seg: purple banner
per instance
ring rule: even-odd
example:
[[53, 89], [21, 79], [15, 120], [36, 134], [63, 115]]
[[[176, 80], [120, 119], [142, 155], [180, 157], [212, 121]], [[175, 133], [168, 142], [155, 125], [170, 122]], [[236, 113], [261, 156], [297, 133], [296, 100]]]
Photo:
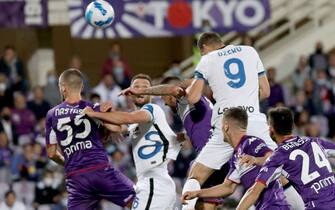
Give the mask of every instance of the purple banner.
[[39, 27], [45, 27], [48, 25], [47, 14], [47, 0], [0, 0], [0, 27], [11, 27], [9, 28], [26, 27], [36, 26]]
[[126, 38], [143, 36], [148, 37], [174, 36], [177, 35], [189, 35], [208, 30], [219, 32], [237, 31], [244, 32], [251, 30], [270, 18], [270, 6], [268, 0], [141, 0], [108, 0], [114, 7], [116, 17], [112, 26], [104, 30], [96, 29], [88, 25], [84, 19], [84, 13], [86, 7], [92, 0], [71, 0], [69, 3], [69, 14], [71, 25], [71, 32], [72, 36], [80, 38], [110, 38], [119, 37]]

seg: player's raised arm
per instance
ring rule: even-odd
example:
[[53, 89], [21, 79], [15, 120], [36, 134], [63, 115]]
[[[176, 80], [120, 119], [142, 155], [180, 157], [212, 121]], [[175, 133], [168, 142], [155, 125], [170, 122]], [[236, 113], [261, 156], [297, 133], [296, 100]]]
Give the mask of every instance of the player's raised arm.
[[261, 101], [269, 97], [270, 95], [270, 87], [266, 74], [264, 73], [263, 75], [259, 76], [259, 97], [260, 101]]
[[260, 182], [256, 182], [251, 188], [249, 188], [242, 198], [239, 204], [236, 209], [237, 210], [247, 210], [253, 205], [256, 203], [264, 189], [265, 189], [265, 185], [264, 184]]
[[127, 89], [121, 92], [121, 95], [127, 95], [125, 96], [132, 95], [153, 95], [158, 96], [171, 95], [177, 97], [181, 97], [185, 95], [185, 90], [180, 87], [175, 85], [167, 84], [162, 84], [164, 85], [159, 85], [148, 88], [142, 89], [127, 88]]
[[263, 64], [256, 50], [254, 50], [255, 56], [257, 59], [256, 69], [257, 69], [259, 85], [259, 100], [261, 101], [269, 97], [270, 95], [270, 86], [267, 78], [265, 69]]
[[192, 82], [191, 86], [186, 89], [186, 97], [189, 103], [193, 104], [197, 103], [200, 99], [202, 95], [203, 90], [205, 85], [205, 81], [201, 79], [197, 79]]
[[233, 182], [228, 179], [225, 179], [224, 183], [221, 184], [207, 189], [203, 189], [195, 191], [190, 191], [183, 194], [181, 199], [182, 201], [182, 203], [187, 203], [187, 200], [190, 200], [197, 197], [200, 198], [212, 198], [225, 197], [231, 195], [235, 190], [237, 186], [237, 184]]

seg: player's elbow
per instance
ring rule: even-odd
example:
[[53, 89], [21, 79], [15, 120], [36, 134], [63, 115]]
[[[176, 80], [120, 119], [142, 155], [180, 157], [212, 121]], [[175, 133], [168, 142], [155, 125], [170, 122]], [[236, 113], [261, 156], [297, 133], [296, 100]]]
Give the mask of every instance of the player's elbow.
[[201, 94], [189, 94], [187, 97], [187, 99], [190, 104], [194, 104], [198, 102], [200, 100], [201, 96]]
[[270, 88], [265, 88], [263, 91], [263, 97], [261, 97], [265, 99], [269, 97], [270, 97]]
[[55, 159], [57, 155], [56, 152], [57, 151], [47, 151], [48, 158], [53, 160], [54, 159]]

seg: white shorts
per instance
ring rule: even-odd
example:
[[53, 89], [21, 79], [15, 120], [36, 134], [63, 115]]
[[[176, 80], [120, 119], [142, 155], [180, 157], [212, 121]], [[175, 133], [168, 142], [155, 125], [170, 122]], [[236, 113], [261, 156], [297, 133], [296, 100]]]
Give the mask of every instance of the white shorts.
[[133, 202], [132, 210], [174, 210], [174, 207], [176, 199], [176, 187], [174, 182], [170, 176], [165, 176], [163, 177], [150, 177], [140, 178], [136, 186], [136, 196]]
[[[224, 142], [223, 134], [221, 130], [218, 129], [218, 127], [222, 127], [216, 125], [213, 134], [207, 143], [196, 158], [196, 162], [200, 163], [210, 168], [217, 170], [221, 168], [223, 164], [227, 163], [230, 159], [233, 153], [233, 149], [228, 143]], [[270, 149], [274, 150], [277, 146], [275, 142], [271, 138], [269, 134], [269, 128], [266, 119], [265, 114], [264, 117], [257, 116], [257, 118], [250, 117], [248, 122], [247, 135], [255, 136], [264, 140]]]

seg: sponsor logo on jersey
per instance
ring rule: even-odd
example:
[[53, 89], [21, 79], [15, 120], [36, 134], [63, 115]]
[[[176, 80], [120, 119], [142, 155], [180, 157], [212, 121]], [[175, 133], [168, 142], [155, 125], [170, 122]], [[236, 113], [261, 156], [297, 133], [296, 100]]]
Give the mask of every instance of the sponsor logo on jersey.
[[[235, 107], [241, 108], [248, 112], [249, 113], [253, 113], [255, 110], [256, 109], [252, 106], [237, 106]], [[229, 109], [233, 107], [225, 107], [223, 108], [219, 108], [218, 111], [218, 115], [221, 115], [225, 113], [223, 112], [225, 112]]]

